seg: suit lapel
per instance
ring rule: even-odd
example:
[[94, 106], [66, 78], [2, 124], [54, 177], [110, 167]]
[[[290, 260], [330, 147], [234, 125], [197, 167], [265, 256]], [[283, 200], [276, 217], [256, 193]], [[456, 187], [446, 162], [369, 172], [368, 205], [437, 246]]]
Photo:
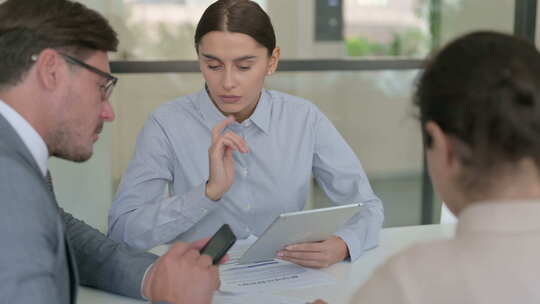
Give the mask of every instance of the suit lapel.
[[70, 279], [70, 287], [71, 303], [76, 303], [77, 294], [79, 282], [79, 280], [77, 268], [73, 254], [73, 251], [70, 244], [67, 234], [65, 232], [65, 240], [66, 256], [68, 264]]
[[[33, 156], [17, 133], [4, 117], [0, 113], [0, 135], [1, 141], [11, 148], [32, 168], [34, 173], [40, 177], [43, 182], [43, 186], [50, 190], [47, 179], [47, 178], [43, 176], [39, 167]], [[62, 221], [63, 227], [64, 244], [69, 274], [70, 294], [70, 303], [76, 303], [77, 291], [79, 281], [77, 268], [70, 243], [66, 228], [60, 211], [57, 212]], [[53, 192], [49, 190], [50, 196], [50, 201], [53, 203], [53, 207], [59, 210], [57, 202]]]
[[46, 182], [45, 178], [43, 177], [40, 169], [37, 163], [24, 143], [17, 133], [4, 117], [0, 113], [0, 137], [5, 144], [14, 150], [17, 154], [21, 156], [28, 165], [32, 168], [34, 173], [42, 177], [43, 181]]

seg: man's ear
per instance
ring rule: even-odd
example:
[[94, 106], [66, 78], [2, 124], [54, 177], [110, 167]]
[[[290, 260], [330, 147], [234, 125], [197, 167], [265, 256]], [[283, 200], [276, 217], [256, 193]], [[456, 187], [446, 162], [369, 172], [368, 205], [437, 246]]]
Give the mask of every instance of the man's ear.
[[47, 90], [54, 90], [58, 87], [61, 76], [61, 68], [66, 64], [61, 57], [59, 53], [51, 49], [45, 49], [38, 55], [34, 55], [37, 57], [35, 61], [36, 76], [40, 84]]
[[270, 57], [267, 75], [272, 75], [277, 69], [280, 57], [280, 48], [278, 47], [276, 47], [273, 51]]

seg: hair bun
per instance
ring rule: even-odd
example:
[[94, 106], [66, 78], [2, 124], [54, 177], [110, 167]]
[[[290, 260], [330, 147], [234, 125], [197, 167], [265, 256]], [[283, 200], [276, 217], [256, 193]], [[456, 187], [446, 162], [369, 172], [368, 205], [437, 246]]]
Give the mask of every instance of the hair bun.
[[501, 72], [499, 81], [497, 83], [497, 88], [509, 88], [513, 95], [510, 101], [519, 106], [531, 107], [535, 104], [534, 94], [529, 85], [515, 78], [510, 68], [506, 68]]
[[533, 107], [535, 102], [534, 101], [534, 95], [529, 91], [524, 91], [520, 90], [516, 92], [516, 97], [514, 101], [517, 105], [529, 107]]

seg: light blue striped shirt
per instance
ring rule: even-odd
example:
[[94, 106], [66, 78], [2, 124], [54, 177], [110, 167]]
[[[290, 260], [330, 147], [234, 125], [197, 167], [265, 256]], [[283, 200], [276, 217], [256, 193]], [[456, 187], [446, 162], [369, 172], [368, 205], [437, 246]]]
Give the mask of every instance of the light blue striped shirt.
[[135, 153], [124, 175], [109, 215], [109, 236], [132, 246], [145, 249], [177, 240], [191, 241], [210, 236], [224, 223], [228, 223], [239, 238], [246, 238], [251, 234], [259, 236], [280, 213], [303, 210], [308, 196], [312, 174], [332, 202], [337, 205], [360, 202], [367, 207], [349, 221], [345, 227], [336, 233], [347, 243], [352, 261], [356, 260], [364, 251], [377, 245], [379, 232], [384, 218], [382, 204], [379, 198], [374, 194], [358, 159], [331, 122], [310, 102], [281, 92], [264, 90], [253, 115], [241, 123], [232, 123], [227, 129], [240, 135], [246, 140], [250, 150], [248, 154], [234, 153], [236, 170], [235, 181], [230, 190], [218, 201], [212, 201], [205, 196], [205, 185], [209, 173], [208, 150], [211, 144], [211, 129], [226, 117], [214, 106], [205, 89], [162, 105], [150, 115], [137, 140]]

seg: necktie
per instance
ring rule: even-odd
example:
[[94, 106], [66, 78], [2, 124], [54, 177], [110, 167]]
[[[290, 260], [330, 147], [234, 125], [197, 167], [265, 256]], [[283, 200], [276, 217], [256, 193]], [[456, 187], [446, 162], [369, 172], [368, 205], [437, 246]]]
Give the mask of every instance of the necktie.
[[47, 170], [47, 174], [46, 177], [49, 189], [50, 190], [52, 194], [54, 199], [56, 200], [55, 193], [54, 194], [54, 189], [51, 175], [49, 170]]

